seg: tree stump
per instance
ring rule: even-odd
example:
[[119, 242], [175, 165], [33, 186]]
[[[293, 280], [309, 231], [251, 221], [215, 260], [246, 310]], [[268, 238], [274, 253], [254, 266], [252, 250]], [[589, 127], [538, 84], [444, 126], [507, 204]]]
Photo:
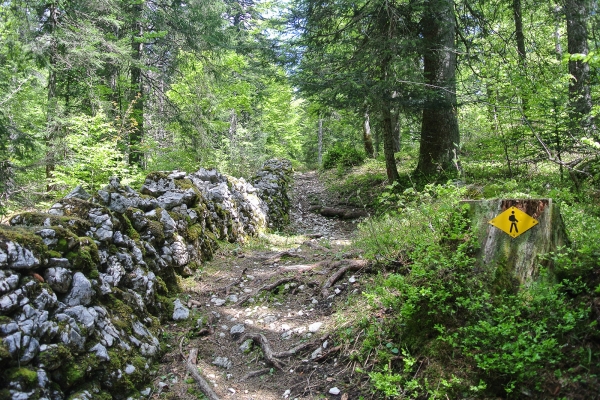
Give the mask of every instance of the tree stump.
[[[538, 258], [538, 256], [555, 251], [560, 247], [569, 244], [564, 224], [561, 217], [558, 205], [552, 202], [552, 199], [492, 199], [479, 201], [471, 200], [462, 202], [469, 205], [468, 215], [474, 230], [477, 234], [481, 246], [478, 252], [476, 264], [479, 271], [489, 273], [492, 279], [494, 288], [498, 290], [507, 290], [516, 291], [521, 284], [527, 286], [539, 278], [540, 267], [547, 269], [551, 278], [553, 266], [551, 260]], [[533, 222], [514, 238], [517, 220], [513, 211], [522, 216], [521, 211], [535, 219], [538, 223]], [[489, 223], [496, 218], [495, 223], [499, 222], [503, 230]]]

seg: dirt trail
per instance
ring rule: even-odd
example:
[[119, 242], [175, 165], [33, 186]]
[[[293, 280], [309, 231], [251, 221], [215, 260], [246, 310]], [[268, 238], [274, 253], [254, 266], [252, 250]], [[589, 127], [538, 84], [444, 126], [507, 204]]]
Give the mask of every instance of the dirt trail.
[[329, 335], [338, 323], [334, 317], [334, 309], [350, 292], [359, 291], [366, 264], [350, 246], [356, 222], [328, 219], [310, 210], [318, 206], [336, 205], [338, 200], [327, 194], [315, 171], [295, 175], [293, 184], [291, 222], [283, 235], [269, 234], [245, 247], [234, 245], [220, 250], [202, 272], [182, 281], [184, 291], [178, 298], [192, 310], [188, 321], [167, 325], [164, 337], [170, 345], [170, 351], [163, 357], [161, 367], [153, 384], [152, 398], [191, 399], [203, 398], [197, 384], [186, 370], [187, 356], [197, 348], [197, 368], [219, 398], [268, 400], [275, 399], [312, 399], [317, 398], [350, 399], [356, 398], [349, 385], [354, 368], [341, 355], [351, 350], [337, 345]]

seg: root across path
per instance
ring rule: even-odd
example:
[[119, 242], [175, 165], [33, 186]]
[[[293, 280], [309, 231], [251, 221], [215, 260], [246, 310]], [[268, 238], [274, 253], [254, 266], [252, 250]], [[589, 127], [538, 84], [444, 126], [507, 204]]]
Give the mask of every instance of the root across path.
[[338, 326], [335, 310], [351, 292], [359, 292], [372, 266], [350, 247], [357, 220], [327, 217], [322, 208], [337, 208], [334, 199], [328, 195], [315, 172], [295, 174], [289, 227], [283, 235], [267, 234], [251, 246], [220, 249], [213, 261], [206, 264], [201, 272], [182, 280], [183, 291], [179, 297], [191, 310], [188, 320], [166, 325], [164, 335], [172, 349], [163, 358], [151, 398], [196, 399], [204, 397], [211, 399], [254, 399], [258, 400], [335, 398], [352, 399], [359, 397], [347, 383], [353, 370], [341, 355], [344, 350], [332, 334]]

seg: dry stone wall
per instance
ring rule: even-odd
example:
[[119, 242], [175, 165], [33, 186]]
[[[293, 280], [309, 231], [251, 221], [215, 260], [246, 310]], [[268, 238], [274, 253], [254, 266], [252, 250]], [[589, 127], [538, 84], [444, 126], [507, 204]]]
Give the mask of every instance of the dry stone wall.
[[178, 171], [151, 173], [139, 192], [122, 185], [116, 177], [103, 189], [92, 195], [78, 187], [44, 213], [23, 213], [12, 218], [9, 226], [0, 226], [0, 399], [110, 399], [141, 398], [148, 394], [137, 390], [148, 380], [152, 363], [161, 355], [160, 326], [165, 319], [187, 319], [188, 311], [175, 297], [178, 291], [177, 276], [193, 274], [202, 261], [210, 259], [219, 240], [233, 242], [257, 235], [268, 227], [278, 229], [286, 222], [289, 209], [287, 190], [291, 172], [290, 162], [270, 159], [250, 182], [203, 169], [190, 174]]

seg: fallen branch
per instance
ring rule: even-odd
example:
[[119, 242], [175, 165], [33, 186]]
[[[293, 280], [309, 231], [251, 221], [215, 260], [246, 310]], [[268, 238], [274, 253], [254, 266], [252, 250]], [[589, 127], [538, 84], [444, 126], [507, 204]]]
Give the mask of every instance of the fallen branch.
[[368, 213], [363, 210], [336, 208], [328, 207], [324, 207], [320, 210], [320, 214], [325, 217], [337, 217], [341, 219], [355, 219], [368, 216]]
[[192, 377], [196, 382], [199, 388], [209, 400], [220, 400], [218, 396], [212, 389], [210, 385], [202, 376], [198, 371], [196, 363], [197, 359], [198, 349], [192, 349], [187, 359], [185, 357], [183, 353], [182, 346], [183, 340], [186, 336], [183, 336], [179, 343], [179, 347], [180, 353], [182, 357], [185, 361], [186, 370]]
[[331, 250], [319, 244], [312, 240], [309, 240], [302, 243], [302, 244], [315, 250], [322, 251], [329, 251]]
[[244, 268], [241, 273], [239, 277], [229, 284], [228, 285], [223, 287], [216, 290], [218, 292], [222, 292], [224, 291], [226, 296], [229, 295], [229, 292], [233, 286], [238, 285], [241, 283], [248, 268]]
[[340, 345], [332, 348], [328, 351], [319, 356], [312, 360], [312, 361], [317, 362], [319, 362], [327, 358], [334, 353], [335, 353], [341, 350], [342, 346]]
[[297, 281], [297, 278], [293, 277], [287, 277], [285, 278], [279, 279], [279, 280], [273, 283], [265, 285], [260, 288], [255, 292], [248, 295], [241, 299], [236, 303], [235, 302], [235, 306], [239, 306], [242, 305], [252, 297], [257, 295], [259, 292], [264, 291], [270, 291], [274, 289], [283, 284], [293, 281]]
[[255, 370], [257, 371], [252, 371], [243, 376], [240, 380], [240, 382], [242, 382], [253, 377], [265, 375], [271, 371], [271, 368], [263, 368], [265, 369]]
[[[190, 374], [194, 379], [198, 385], [198, 387], [206, 397], [210, 400], [219, 400], [219, 397], [210, 386], [210, 385], [198, 371], [198, 367], [192, 361], [192, 351], [190, 351], [190, 357], [186, 361], [185, 368]], [[194, 348], [196, 354], [198, 354], [198, 350]]]
[[284, 365], [281, 361], [277, 359], [271, 348], [267, 339], [263, 334], [245, 334], [238, 342], [244, 342], [249, 339], [250, 339], [261, 347], [264, 356], [267, 361], [268, 362], [275, 367], [280, 370], [284, 370]]
[[344, 261], [340, 261], [332, 264], [331, 267], [334, 268], [341, 265], [346, 265], [337, 271], [323, 284], [321, 292], [323, 297], [328, 297], [329, 294], [328, 289], [334, 284], [348, 271], [359, 271], [363, 269], [368, 268], [370, 262], [366, 260], [346, 260]]
[[280, 265], [279, 270], [283, 272], [287, 271], [304, 272], [310, 270], [315, 269], [322, 266], [326, 266], [328, 262], [326, 261], [321, 261], [313, 264], [301, 264], [291, 265], [281, 266]]
[[278, 263], [283, 257], [298, 258], [305, 259], [305, 257], [296, 253], [293, 253], [289, 251], [282, 251], [267, 259], [263, 264], [271, 264]]
[[272, 354], [277, 358], [281, 358], [288, 357], [292, 356], [301, 351], [314, 346], [318, 344], [320, 347], [320, 343], [326, 340], [330, 336], [327, 334], [312, 342], [302, 343], [286, 351], [279, 352]]

